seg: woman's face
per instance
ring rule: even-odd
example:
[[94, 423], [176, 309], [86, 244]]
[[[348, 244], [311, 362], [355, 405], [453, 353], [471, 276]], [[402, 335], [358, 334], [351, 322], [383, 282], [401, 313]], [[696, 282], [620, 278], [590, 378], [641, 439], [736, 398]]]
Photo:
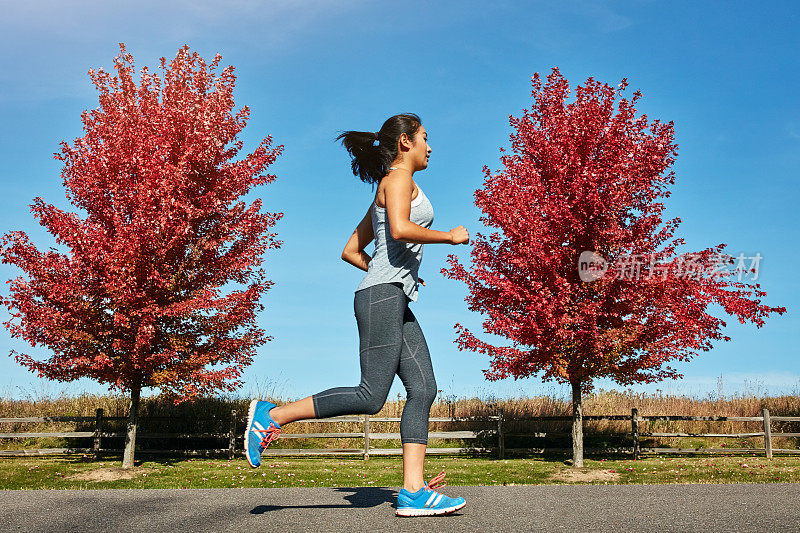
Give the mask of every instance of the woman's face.
[[427, 168], [430, 151], [432, 151], [427, 141], [427, 133], [424, 127], [421, 124], [415, 135], [413, 145], [406, 154], [407, 161], [412, 164], [415, 170], [423, 170]]

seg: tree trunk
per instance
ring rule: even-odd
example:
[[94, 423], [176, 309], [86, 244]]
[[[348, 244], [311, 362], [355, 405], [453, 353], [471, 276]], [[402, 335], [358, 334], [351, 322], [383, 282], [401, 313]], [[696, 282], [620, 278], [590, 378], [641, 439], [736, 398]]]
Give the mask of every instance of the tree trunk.
[[132, 388], [129, 409], [129, 414], [123, 459], [122, 468], [130, 468], [134, 466], [134, 456], [136, 432], [138, 419], [138, 412], [141, 387], [137, 385]]
[[573, 421], [572, 430], [573, 452], [573, 466], [579, 468], [583, 468], [583, 445], [582, 406], [581, 385], [580, 381], [571, 383], [572, 389]]

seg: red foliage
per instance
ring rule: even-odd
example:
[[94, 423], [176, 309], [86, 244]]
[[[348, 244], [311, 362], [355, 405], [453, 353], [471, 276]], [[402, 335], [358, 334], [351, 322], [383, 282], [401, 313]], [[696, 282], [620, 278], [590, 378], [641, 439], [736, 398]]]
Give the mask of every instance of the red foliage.
[[[744, 324], [746, 319], [761, 327], [768, 312], [785, 313], [785, 308], [760, 305], [761, 287], [727, 279], [738, 273], [713, 270], [732, 263], [734, 258], [723, 253], [724, 243], [693, 255], [673, 256], [676, 245], [685, 243], [680, 238], [658, 249], [671, 236], [681, 219], [670, 220], [660, 229], [664, 204], [655, 200], [671, 195], [665, 187], [674, 183], [674, 172], [665, 173], [674, 162], [673, 123], [663, 124], [655, 119], [648, 127], [646, 114], [636, 118], [635, 104], [642, 94], [637, 90], [630, 101], [622, 97], [614, 112], [616, 89], [591, 78], [576, 88], [576, 101], [566, 104], [569, 84], [555, 67], [542, 88], [538, 72], [532, 78], [534, 105], [519, 118], [511, 116], [513, 153], [500, 156], [504, 168], [494, 176], [486, 166], [484, 188], [475, 191], [476, 204], [483, 212], [482, 223], [501, 229], [487, 238], [477, 232], [471, 255], [474, 267], [468, 272], [452, 254], [442, 274], [467, 283], [469, 309], [487, 314], [483, 330], [512, 340], [511, 347], [494, 346], [478, 339], [458, 322], [458, 347], [490, 355], [492, 365], [484, 372], [488, 380], [542, 374], [543, 379], [582, 384], [588, 390], [593, 378], [607, 376], [622, 384], [682, 377], [665, 363], [674, 360], [687, 361], [694, 355], [693, 350], [709, 350], [713, 339], [731, 340], [718, 331], [726, 323], [704, 312], [713, 301]], [[582, 281], [577, 263], [583, 251], [594, 251], [611, 265], [605, 275], [592, 281]], [[639, 273], [625, 272], [626, 255]], [[628, 84], [624, 78], [617, 88], [623, 91]]]
[[[48, 360], [38, 361], [26, 354], [16, 354], [14, 359], [42, 377], [64, 381], [88, 377], [122, 391], [155, 386], [181, 400], [221, 389], [232, 391], [239, 387], [241, 370], [252, 362], [255, 347], [271, 339], [254, 323], [260, 295], [272, 285], [259, 267], [264, 250], [282, 245], [268, 230], [284, 213], [261, 213], [258, 199], [248, 206], [237, 199], [255, 186], [272, 182], [275, 175], [258, 175], [280, 155], [283, 145], [270, 150], [271, 136], [265, 137], [251, 154], [234, 161], [243, 144], [236, 136], [245, 126], [250, 112], [246, 106], [232, 115], [235, 78], [232, 65], [214, 75], [221, 57], [218, 53], [210, 65], [184, 45], [169, 65], [161, 58], [162, 79], [142, 67], [139, 86], [135, 85], [133, 59], [120, 42], [120, 53], [115, 59], [116, 77], [100, 69], [88, 72], [99, 92], [99, 108], [81, 113], [85, 135], [70, 145], [63, 141], [55, 158], [64, 162], [62, 176], [68, 200], [89, 215], [84, 219], [35, 198], [31, 211], [60, 244], [69, 248], [69, 256], [56, 251], [40, 252], [22, 231], [5, 234], [0, 251], [3, 263], [17, 264], [31, 279], [16, 278], [11, 285], [12, 298], [1, 299], [13, 316], [5, 325], [14, 337], [21, 337], [34, 346], [43, 345], [55, 352]], [[248, 286], [220, 296], [219, 289], [231, 280]]]

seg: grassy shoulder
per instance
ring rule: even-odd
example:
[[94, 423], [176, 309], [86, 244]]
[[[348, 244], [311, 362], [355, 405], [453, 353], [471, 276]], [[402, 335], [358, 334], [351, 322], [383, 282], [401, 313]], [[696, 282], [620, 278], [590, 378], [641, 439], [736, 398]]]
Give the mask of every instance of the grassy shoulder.
[[[252, 470], [244, 459], [162, 459], [137, 461], [135, 469], [123, 470], [118, 459], [95, 461], [78, 456], [34, 458], [0, 458], [0, 489], [195, 488], [358, 486], [383, 486], [398, 487], [402, 485], [402, 459], [398, 457], [372, 457], [367, 461], [351, 458], [265, 457], [260, 468]], [[444, 469], [448, 485], [595, 484], [690, 483], [743, 483], [800, 482], [800, 457], [776, 457], [770, 461], [762, 457], [651, 457], [636, 461], [627, 459], [611, 460], [586, 459], [584, 469], [573, 469], [565, 465], [561, 458], [515, 458], [502, 460], [487, 458], [428, 456], [425, 467], [426, 480]]]

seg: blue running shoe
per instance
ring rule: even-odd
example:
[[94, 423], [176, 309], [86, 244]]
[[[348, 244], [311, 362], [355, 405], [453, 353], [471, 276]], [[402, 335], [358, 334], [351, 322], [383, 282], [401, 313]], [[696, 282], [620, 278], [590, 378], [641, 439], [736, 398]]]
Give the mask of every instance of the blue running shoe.
[[256, 400], [252, 400], [249, 407], [246, 429], [244, 436], [244, 449], [247, 460], [251, 467], [255, 468], [261, 465], [261, 455], [265, 448], [274, 440], [278, 437], [281, 431], [280, 426], [270, 417], [269, 412], [276, 405], [266, 401]]
[[432, 489], [442, 487], [446, 485], [444, 481], [445, 474], [444, 470], [414, 494], [402, 488], [398, 496], [398, 506], [396, 516], [429, 516], [450, 514], [464, 507], [466, 503], [463, 497], [452, 499]]

